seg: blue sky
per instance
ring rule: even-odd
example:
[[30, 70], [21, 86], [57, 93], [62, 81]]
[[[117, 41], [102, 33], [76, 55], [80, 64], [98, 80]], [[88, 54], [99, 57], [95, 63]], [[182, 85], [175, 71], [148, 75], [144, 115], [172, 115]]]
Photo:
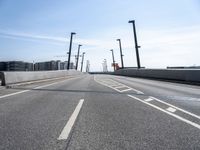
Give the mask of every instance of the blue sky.
[[140, 52], [141, 62], [142, 66], [149, 68], [164, 68], [167, 66], [183, 66], [200, 65], [200, 1], [198, 0], [169, 0], [165, 1], [161, 0], [109, 0], [44, 0], [0, 0], [0, 61], [15, 60], [22, 60], [32, 62], [54, 60], [67, 60], [67, 57], [56, 57], [59, 56], [65, 56], [69, 48], [69, 38], [72, 31], [78, 33], [74, 36], [72, 52], [74, 56], [77, 52], [78, 44], [82, 44], [81, 52], [86, 52], [86, 60], [90, 61], [92, 71], [98, 71], [102, 70], [102, 63], [104, 59], [107, 59], [109, 70], [111, 70], [111, 54], [110, 49], [114, 49], [116, 61], [120, 64], [120, 60], [119, 47], [116, 39], [121, 37], [124, 56], [124, 62], [125, 66], [136, 66], [136, 60], [133, 40], [132, 28], [131, 24], [128, 24], [128, 20], [135, 19], [138, 36], [138, 42], [141, 47]]

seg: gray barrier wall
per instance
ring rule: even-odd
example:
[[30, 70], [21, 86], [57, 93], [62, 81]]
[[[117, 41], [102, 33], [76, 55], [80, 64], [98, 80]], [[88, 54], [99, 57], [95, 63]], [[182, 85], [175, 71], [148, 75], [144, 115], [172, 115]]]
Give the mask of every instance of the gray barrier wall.
[[114, 72], [115, 75], [129, 76], [134, 77], [153, 78], [159, 79], [172, 80], [180, 81], [193, 82], [200, 82], [200, 69], [121, 69]]
[[62, 77], [74, 75], [79, 75], [83, 73], [75, 70], [60, 70], [58, 71], [37, 71], [21, 72], [0, 72], [0, 80], [2, 81], [2, 85], [5, 85], [17, 83], [30, 81], [46, 79]]
[[4, 85], [4, 81], [5, 81], [3, 72], [0, 72], [0, 85]]

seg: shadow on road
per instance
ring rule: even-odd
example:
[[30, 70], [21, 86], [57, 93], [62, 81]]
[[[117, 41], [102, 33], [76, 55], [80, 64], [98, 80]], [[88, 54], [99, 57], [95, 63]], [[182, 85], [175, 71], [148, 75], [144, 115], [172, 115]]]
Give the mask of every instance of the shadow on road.
[[140, 95], [146, 96], [143, 94], [139, 94], [133, 91], [131, 92], [125, 92], [121, 93], [116, 91], [102, 91], [98, 90], [100, 91], [96, 90], [71, 90], [55, 89], [40, 89], [24, 88], [13, 88], [11, 89], [22, 90], [26, 90], [37, 91], [41, 91], [54, 92], [58, 92], [73, 93], [89, 93], [104, 94], [115, 94], [122, 95], [127, 94], [125, 95], [129, 94]]

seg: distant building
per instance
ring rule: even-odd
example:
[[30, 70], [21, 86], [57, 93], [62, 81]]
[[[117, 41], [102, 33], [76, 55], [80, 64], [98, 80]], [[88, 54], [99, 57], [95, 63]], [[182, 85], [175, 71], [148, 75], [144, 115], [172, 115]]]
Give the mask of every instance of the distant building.
[[75, 66], [73, 62], [71, 62], [69, 66], [69, 69], [75, 69]]
[[[21, 61], [14, 61], [0, 62], [0, 71], [42, 71], [59, 70], [67, 70], [67, 61], [63, 62], [62, 62], [59, 60], [55, 61], [51, 60], [53, 61], [41, 62], [36, 62], [35, 64]], [[74, 63], [70, 63], [70, 69], [75, 69]]]
[[66, 70], [67, 68], [67, 62], [60, 62], [60, 70]]
[[37, 71], [54, 70], [58, 70], [59, 66], [58, 68], [58, 62], [54, 61], [49, 61], [47, 62], [38, 62], [34, 64], [34, 70]]
[[33, 69], [33, 64], [31, 63], [20, 61], [9, 61], [5, 62], [0, 62], [0, 71], [32, 71]]
[[6, 63], [4, 62], [0, 62], [0, 71], [6, 71]]
[[[67, 68], [67, 61], [63, 62], [62, 63], [59, 59], [58, 61], [54, 61], [42, 62], [35, 63], [34, 66], [35, 71], [40, 71], [55, 70], [66, 70]], [[70, 63], [70, 69], [74, 69], [75, 67], [73, 63]]]

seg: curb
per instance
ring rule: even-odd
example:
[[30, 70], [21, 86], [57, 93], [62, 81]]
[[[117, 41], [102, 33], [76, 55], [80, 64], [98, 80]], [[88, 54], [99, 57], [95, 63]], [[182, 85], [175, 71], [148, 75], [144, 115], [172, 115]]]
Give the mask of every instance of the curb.
[[64, 79], [69, 79], [74, 77], [78, 77], [76, 76], [70, 76], [66, 77], [54, 78], [49, 79], [45, 79], [41, 80], [31, 81], [19, 83], [7, 85], [4, 87], [8, 89], [10, 88], [13, 88], [19, 86], [28, 85], [36, 83], [40, 83], [44, 82], [53, 81]]

